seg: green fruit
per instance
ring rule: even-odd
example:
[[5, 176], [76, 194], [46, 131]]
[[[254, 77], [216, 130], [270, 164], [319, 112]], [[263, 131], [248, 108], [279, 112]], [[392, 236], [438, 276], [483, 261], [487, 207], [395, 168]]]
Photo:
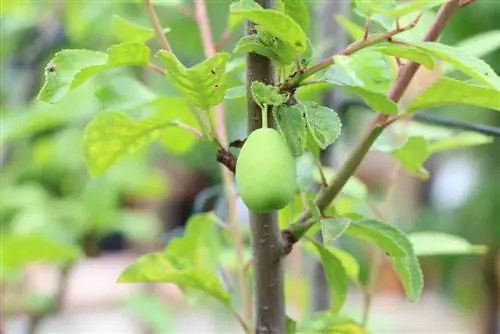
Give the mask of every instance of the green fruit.
[[251, 132], [242, 148], [237, 161], [236, 170], [236, 182], [241, 199], [250, 210], [259, 213], [264, 213], [284, 208], [287, 204], [291, 202], [296, 192], [296, 167], [294, 159], [288, 147], [279, 132], [271, 128], [262, 128]]

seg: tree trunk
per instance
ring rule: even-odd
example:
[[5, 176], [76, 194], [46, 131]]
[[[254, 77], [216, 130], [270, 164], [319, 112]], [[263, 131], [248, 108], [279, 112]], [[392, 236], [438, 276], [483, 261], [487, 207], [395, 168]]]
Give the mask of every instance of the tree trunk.
[[[285, 315], [284, 282], [283, 261], [281, 252], [283, 243], [276, 217], [276, 213], [264, 214], [258, 214], [250, 212], [250, 226], [252, 238], [254, 294], [254, 333], [263, 334], [285, 334]], [[247, 57], [247, 95], [248, 129], [249, 133], [262, 126], [261, 108], [253, 101], [250, 88], [253, 81], [259, 81], [268, 84], [274, 84], [274, 69], [270, 60], [257, 54], [249, 53]], [[247, 22], [247, 35], [256, 34], [255, 26], [252, 22]], [[270, 8], [273, 1], [267, 0], [258, 1], [263, 8]], [[272, 115], [268, 112], [268, 124], [271, 125]]]

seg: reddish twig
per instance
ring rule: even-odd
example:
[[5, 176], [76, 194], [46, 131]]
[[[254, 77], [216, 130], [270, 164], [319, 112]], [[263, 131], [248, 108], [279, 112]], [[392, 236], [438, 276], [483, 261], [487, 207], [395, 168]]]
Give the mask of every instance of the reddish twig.
[[222, 147], [218, 147], [217, 153], [216, 157], [217, 161], [227, 167], [231, 172], [235, 173], [236, 171], [236, 164], [237, 160], [229, 151]]
[[165, 76], [166, 73], [164, 69], [163, 69], [159, 66], [153, 63], [149, 62], [147, 66], [150, 69], [162, 75], [163, 76]]
[[161, 45], [164, 50], [171, 51], [171, 49], [167, 39], [164, 33], [160, 22], [152, 3], [151, 0], [144, 0], [145, 7], [149, 17], [151, 21], [156, 35]]
[[231, 35], [231, 31], [227, 29], [222, 34], [216, 46], [216, 51], [220, 51], [223, 50], [228, 43], [230, 39]]

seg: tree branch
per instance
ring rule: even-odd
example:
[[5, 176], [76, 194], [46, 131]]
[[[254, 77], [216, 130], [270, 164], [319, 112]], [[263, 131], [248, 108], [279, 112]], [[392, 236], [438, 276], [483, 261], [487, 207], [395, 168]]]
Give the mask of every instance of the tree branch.
[[[227, 219], [231, 228], [232, 240], [234, 244], [237, 259], [239, 263], [244, 263], [244, 244], [237, 218], [237, 203], [236, 201], [237, 195], [232, 176], [231, 169], [235, 169], [237, 161], [229, 159], [230, 164], [226, 168], [221, 165], [221, 170], [224, 187], [224, 192], [227, 204]], [[206, 7], [205, 0], [194, 0], [195, 9], [194, 16], [200, 32], [203, 44], [205, 56], [208, 58], [213, 56], [216, 52], [212, 37], [211, 27]], [[230, 154], [225, 148], [228, 142], [225, 124], [224, 110], [222, 105], [215, 106], [216, 132], [219, 144], [218, 159], [221, 152], [228, 153], [223, 157], [227, 158]], [[251, 301], [247, 285], [244, 268], [241, 268], [238, 272], [238, 278], [240, 289], [242, 294], [243, 310], [243, 318], [239, 320], [246, 322], [245, 331], [249, 328], [248, 323], [252, 319]], [[234, 166], [230, 165], [234, 163]]]
[[[396, 35], [414, 28], [421, 18], [420, 14], [413, 22], [403, 27], [398, 27], [385, 33], [369, 38], [363, 40], [348, 47], [338, 54], [346, 56], [357, 52], [365, 48], [385, 41]], [[297, 75], [293, 78], [286, 81], [281, 87], [281, 91], [290, 91], [299, 86], [301, 82], [324, 69], [334, 64], [334, 57], [330, 57], [323, 60], [318, 63], [304, 69]]]
[[[257, 214], [250, 211], [250, 226], [252, 238], [253, 260], [252, 260], [254, 279], [255, 317], [254, 322], [255, 326], [254, 333], [261, 334], [281, 334], [285, 333], [284, 275], [282, 255], [284, 243], [278, 225], [275, 212], [267, 214]], [[251, 97], [251, 82], [258, 81], [268, 84], [274, 84], [274, 69], [270, 59], [254, 53], [248, 53], [247, 58], [247, 116], [249, 133], [262, 126], [262, 120], [261, 109]], [[247, 35], [256, 34], [256, 25], [249, 20], [246, 31]], [[270, 8], [272, 0], [259, 0], [258, 3], [264, 8]], [[268, 124], [272, 124], [271, 113], [268, 113]]]
[[144, 0], [145, 7], [149, 17], [151, 21], [156, 35], [161, 45], [164, 50], [171, 51], [171, 49], [167, 39], [164, 33], [160, 22], [152, 3], [151, 0]]
[[[342, 166], [328, 187], [323, 189], [318, 195], [316, 199], [316, 205], [320, 210], [324, 210], [329, 206], [339, 193], [348, 180], [354, 173], [370, 149], [373, 144], [389, 123], [387, 123], [388, 116], [381, 114], [377, 114], [374, 118], [371, 126], [358, 145], [354, 149], [346, 161]], [[433, 24], [424, 38], [424, 41], [435, 41], [439, 36], [452, 15], [459, 7], [459, 0], [451, 0], [442, 6]], [[411, 80], [414, 76], [420, 65], [417, 63], [411, 62], [401, 68], [396, 82], [391, 89], [389, 93], [389, 97], [393, 102], [398, 102], [408, 87]], [[307, 210], [298, 220], [295, 224], [303, 227], [311, 217], [311, 213]], [[293, 226], [289, 229], [297, 229], [297, 226]], [[305, 225], [306, 229], [311, 226]]]

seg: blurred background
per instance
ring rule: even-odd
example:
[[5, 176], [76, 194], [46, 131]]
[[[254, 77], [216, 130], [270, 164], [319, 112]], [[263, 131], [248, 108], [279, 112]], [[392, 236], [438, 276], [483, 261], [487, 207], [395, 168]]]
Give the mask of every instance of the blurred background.
[[[116, 15], [143, 26], [151, 26], [141, 1], [99, 1], [1, 0], [1, 120], [0, 146], [1, 180], [0, 218], [3, 256], [11, 258], [14, 250], [17, 267], [4, 262], [1, 268], [1, 333], [241, 333], [236, 322], [212, 304], [194, 303], [172, 284], [116, 284], [117, 275], [133, 260], [142, 254], [163, 249], [171, 239], [183, 234], [185, 225], [191, 214], [213, 211], [224, 220], [225, 204], [221, 197], [221, 178], [213, 147], [207, 142], [179, 132], [173, 140], [156, 143], [119, 163], [98, 177], [90, 177], [86, 168], [82, 149], [83, 131], [92, 118], [103, 110], [119, 111], [138, 118], [154, 103], [160, 110], [164, 99], [179, 97], [179, 93], [158, 74], [148, 69], [122, 68], [103, 72], [68, 94], [61, 103], [53, 105], [36, 100], [45, 68], [56, 52], [62, 49], [89, 49], [101, 51], [118, 42], [112, 18]], [[376, 333], [499, 333], [500, 267], [499, 253], [500, 235], [500, 142], [497, 138], [492, 144], [437, 153], [425, 164], [432, 177], [423, 181], [407, 174], [384, 154], [371, 153], [356, 175], [369, 189], [374, 203], [380, 203], [386, 219], [406, 231], [439, 231], [461, 236], [473, 244], [488, 245], [488, 253], [479, 255], [421, 258], [425, 280], [425, 294], [419, 305], [405, 302], [403, 291], [389, 263], [381, 262], [369, 327]], [[157, 1], [156, 7], [174, 52], [187, 67], [204, 60], [200, 35], [191, 16], [192, 2], [184, 0]], [[287, 294], [291, 314], [299, 316], [324, 308], [327, 302], [322, 274], [298, 249], [288, 259]], [[351, 11], [349, 1], [307, 1], [313, 18], [309, 34], [317, 51], [314, 57], [319, 59], [353, 41], [337, 23], [335, 15], [343, 15], [363, 26], [363, 20]], [[301, 96], [326, 103], [340, 114], [344, 124], [342, 137], [324, 156], [324, 164], [337, 166], [361, 134], [369, 114], [342, 92], [313, 92]], [[453, 17], [442, 38], [447, 44], [456, 45], [475, 35], [489, 36], [500, 33], [500, 1], [478, 1]], [[489, 110], [457, 106], [433, 109], [431, 113], [462, 121], [500, 126], [500, 113]], [[227, 97], [224, 102], [230, 140], [244, 139], [246, 131], [245, 99]], [[207, 0], [214, 39], [218, 40], [226, 28], [230, 0]], [[470, 46], [500, 74], [500, 41]], [[407, 99], [437, 79], [447, 68], [440, 67], [433, 71], [421, 70], [407, 95]], [[244, 58], [238, 55], [228, 65], [228, 85], [235, 88], [244, 84]], [[363, 295], [353, 287], [343, 312], [356, 319], [360, 318]], [[365, 277], [369, 250], [345, 243], [361, 264], [361, 277]], [[420, 39], [434, 14], [430, 11], [407, 39]], [[56, 252], [55, 261], [31, 262], [32, 254]], [[230, 51], [244, 31], [237, 29], [228, 40], [225, 50]], [[238, 208], [242, 228], [246, 229], [247, 214], [241, 202]], [[149, 41], [153, 54], [159, 47], [156, 41]], [[14, 247], [6, 241], [13, 236], [17, 239]]]

